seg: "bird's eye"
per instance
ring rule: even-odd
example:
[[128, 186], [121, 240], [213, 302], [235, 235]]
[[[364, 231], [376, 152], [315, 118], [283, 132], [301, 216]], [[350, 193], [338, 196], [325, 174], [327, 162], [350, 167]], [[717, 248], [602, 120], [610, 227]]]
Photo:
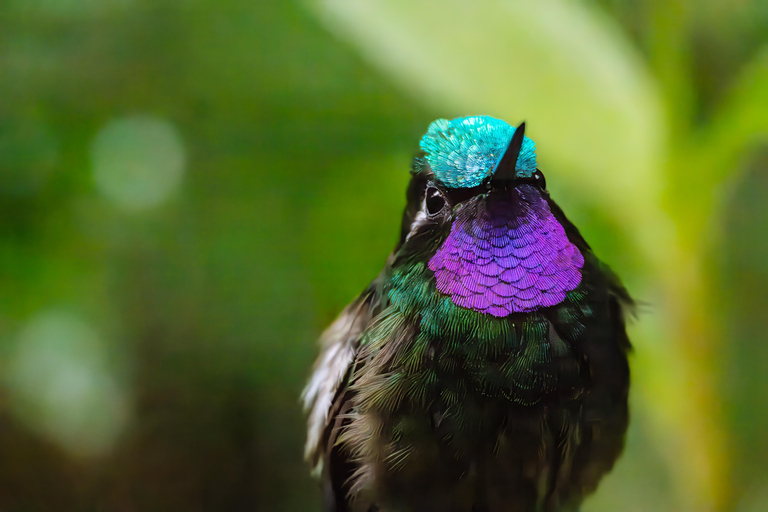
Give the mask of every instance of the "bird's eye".
[[532, 178], [537, 186], [542, 189], [546, 189], [546, 182], [545, 178], [543, 174], [540, 170], [537, 169], [532, 176]]
[[442, 194], [438, 189], [433, 187], [429, 187], [426, 191], [426, 207], [428, 215], [435, 215], [439, 213], [443, 208], [445, 204], [445, 199]]

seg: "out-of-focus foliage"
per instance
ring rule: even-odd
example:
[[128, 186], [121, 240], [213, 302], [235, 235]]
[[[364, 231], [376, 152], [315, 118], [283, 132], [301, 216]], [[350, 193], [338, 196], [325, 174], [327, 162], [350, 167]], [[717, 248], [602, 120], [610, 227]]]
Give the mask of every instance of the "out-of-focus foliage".
[[633, 418], [625, 456], [585, 506], [585, 511], [762, 511], [768, 508], [767, 350], [763, 317], [768, 298], [768, 176], [764, 146], [768, 125], [768, 11], [764, 2], [587, 0], [394, 2], [338, 0], [279, 2], [137, 0], [10, 0], [0, 5], [0, 505], [1, 511], [319, 510], [319, 494], [301, 460], [304, 426], [297, 399], [315, 353], [314, 340], [324, 325], [377, 273], [395, 241], [411, 152], [433, 118], [484, 113], [528, 125], [552, 193], [600, 255], [645, 303], [633, 331]]

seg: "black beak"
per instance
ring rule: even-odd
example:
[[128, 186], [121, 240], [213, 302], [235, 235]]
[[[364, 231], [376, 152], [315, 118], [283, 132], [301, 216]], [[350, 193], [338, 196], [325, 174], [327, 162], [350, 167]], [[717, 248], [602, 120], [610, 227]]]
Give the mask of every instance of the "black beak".
[[525, 121], [517, 127], [509, 144], [501, 160], [496, 167], [491, 182], [491, 186], [495, 187], [500, 185], [504, 182], [508, 182], [514, 180], [516, 164], [524, 139]]

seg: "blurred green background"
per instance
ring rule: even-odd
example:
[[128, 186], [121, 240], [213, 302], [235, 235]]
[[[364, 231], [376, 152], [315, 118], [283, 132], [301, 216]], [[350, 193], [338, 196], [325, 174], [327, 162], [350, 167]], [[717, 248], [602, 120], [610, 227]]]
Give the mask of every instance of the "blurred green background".
[[633, 327], [633, 418], [625, 454], [584, 511], [768, 511], [768, 384], [768, 346], [763, 325], [768, 297], [768, 151], [768, 4], [759, 0], [681, 0], [397, 1], [5, 0], [0, 5], [0, 508], [3, 512], [70, 511], [318, 511], [320, 494], [301, 458], [305, 424], [297, 398], [311, 367], [317, 334], [377, 273], [396, 240], [410, 158], [431, 119], [483, 113], [528, 126], [553, 196], [643, 305]]

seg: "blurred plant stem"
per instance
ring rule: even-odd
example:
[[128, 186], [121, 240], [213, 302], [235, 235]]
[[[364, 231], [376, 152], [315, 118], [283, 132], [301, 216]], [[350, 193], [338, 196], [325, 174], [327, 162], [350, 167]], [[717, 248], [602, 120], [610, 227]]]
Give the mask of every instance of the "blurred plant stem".
[[[660, 361], [670, 358], [666, 382], [647, 397], [650, 406], [661, 396], [677, 395], [667, 407], [656, 408], [652, 411], [660, 437], [675, 430], [687, 464], [681, 464], [677, 449], [671, 451], [670, 467], [676, 469], [682, 484], [688, 483], [685, 493], [691, 510], [732, 510], [736, 507], [733, 491], [733, 447], [729, 445], [722, 392], [723, 380], [722, 368], [725, 337], [718, 307], [717, 286], [718, 269], [714, 267], [712, 255], [722, 235], [721, 224], [724, 214], [722, 185], [739, 171], [739, 161], [758, 137], [765, 138], [768, 122], [768, 51], [763, 50], [733, 82], [730, 92], [710, 119], [698, 126], [692, 123], [693, 110], [689, 108], [695, 95], [690, 72], [664, 70], [684, 65], [680, 50], [687, 55], [684, 24], [679, 21], [677, 29], [662, 21], [672, 10], [684, 7], [657, 1], [660, 20], [656, 31], [667, 29], [681, 39], [675, 42], [667, 40], [656, 53], [666, 55], [651, 62], [656, 64], [673, 124], [674, 144], [670, 146], [667, 168], [668, 184], [663, 207], [675, 224], [676, 244], [667, 248], [665, 261], [655, 271], [663, 287], [664, 331], [672, 342], [666, 347], [649, 342], [654, 354], [638, 355], [640, 359], [649, 358], [647, 364], [661, 368]], [[639, 373], [639, 380], [651, 374]], [[652, 385], [641, 388], [653, 389]]]
[[717, 354], [722, 338], [718, 319], [707, 312], [712, 312], [712, 273], [706, 267], [698, 249], [681, 246], [667, 248], [668, 263], [656, 271], [661, 299], [649, 315], [641, 315], [635, 339], [635, 367], [641, 369], [633, 374], [645, 411], [655, 431], [654, 437], [663, 448], [665, 458], [675, 480], [682, 510], [701, 511], [732, 510], [730, 491], [730, 454], [724, 424], [722, 397], [719, 391], [721, 386]]
[[689, 37], [690, 27], [689, 4], [682, 0], [653, 0], [647, 4], [650, 11], [648, 27], [645, 35], [649, 65], [653, 70], [658, 81], [667, 107], [670, 138], [675, 141], [678, 136], [689, 131], [694, 115], [697, 97], [694, 85], [691, 80], [692, 55]]

